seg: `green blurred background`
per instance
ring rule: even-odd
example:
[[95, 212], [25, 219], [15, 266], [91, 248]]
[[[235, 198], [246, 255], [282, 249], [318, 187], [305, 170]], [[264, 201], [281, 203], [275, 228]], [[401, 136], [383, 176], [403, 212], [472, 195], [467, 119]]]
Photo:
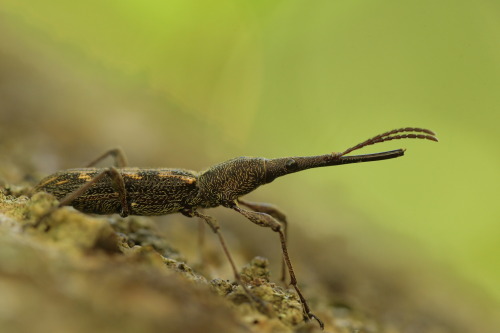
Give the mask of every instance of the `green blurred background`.
[[80, 166], [111, 146], [122, 145], [133, 166], [183, 167], [198, 170], [239, 155], [274, 157], [321, 154], [344, 149], [385, 130], [407, 126], [426, 127], [438, 132], [439, 144], [414, 140], [394, 142], [367, 148], [364, 153], [407, 147], [406, 157], [397, 160], [310, 171], [285, 177], [249, 195], [250, 199], [275, 203], [288, 213], [291, 223], [291, 242], [300, 244], [299, 229], [314, 239], [344, 239], [349, 251], [382, 265], [407, 266], [425, 275], [439, 275], [446, 285], [457, 283], [460, 292], [477, 294], [493, 313], [500, 311], [500, 206], [499, 202], [500, 20], [500, 2], [490, 1], [308, 1], [87, 1], [83, 2], [3, 0], [0, 9], [1, 74], [0, 105], [2, 164], [18, 165], [26, 157], [25, 166], [2, 176], [15, 183], [28, 172], [49, 173], [57, 169]]

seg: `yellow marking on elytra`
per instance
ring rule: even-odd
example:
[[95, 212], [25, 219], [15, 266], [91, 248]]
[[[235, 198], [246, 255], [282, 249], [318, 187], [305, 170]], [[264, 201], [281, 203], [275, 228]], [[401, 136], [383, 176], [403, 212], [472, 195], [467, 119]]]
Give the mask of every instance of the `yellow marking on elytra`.
[[85, 181], [89, 181], [93, 178], [91, 176], [86, 173], [83, 173], [83, 172], [77, 177], [80, 179], [87, 180]]
[[163, 172], [158, 172], [157, 176], [160, 177], [172, 177], [180, 179], [183, 181], [184, 181], [189, 184], [192, 184], [196, 182], [196, 178], [187, 176], [172, 174], [172, 172], [170, 171], [161, 171]]
[[58, 179], [58, 176], [53, 176], [55, 177], [52, 177], [48, 179], [42, 183], [41, 183], [37, 186], [40, 188], [46, 187], [45, 186], [48, 184], [52, 182], [57, 179]]
[[62, 180], [54, 184], [57, 185], [61, 185], [66, 183], [70, 181], [66, 179], [67, 180]]
[[191, 184], [195, 183], [196, 179], [196, 178], [185, 176], [180, 176], [180, 178], [189, 184]]
[[136, 173], [123, 173], [123, 177], [124, 176], [128, 178], [139, 180], [143, 178], [143, 177]]

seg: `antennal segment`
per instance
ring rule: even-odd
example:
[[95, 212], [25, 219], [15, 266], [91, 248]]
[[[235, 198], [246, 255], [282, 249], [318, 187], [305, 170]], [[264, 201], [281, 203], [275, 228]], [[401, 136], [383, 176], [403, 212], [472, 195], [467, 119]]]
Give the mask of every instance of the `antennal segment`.
[[[335, 156], [340, 157], [350, 153], [351, 152], [362, 148], [366, 146], [374, 144], [392, 140], [407, 139], [424, 139], [433, 141], [438, 142], [436, 135], [433, 131], [427, 129], [421, 128], [408, 127], [404, 128], [396, 129], [377, 135], [357, 145], [352, 147]], [[417, 134], [419, 133], [426, 133], [424, 134]], [[397, 134], [399, 133], [405, 133], [403, 134]], [[415, 132], [417, 133], [410, 133]]]

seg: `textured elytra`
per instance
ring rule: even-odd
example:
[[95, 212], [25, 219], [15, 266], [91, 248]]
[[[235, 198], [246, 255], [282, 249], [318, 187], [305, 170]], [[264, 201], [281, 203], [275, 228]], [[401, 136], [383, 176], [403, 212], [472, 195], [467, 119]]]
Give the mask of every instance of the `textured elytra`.
[[[130, 215], [142, 215], [146, 216], [157, 215], [163, 215], [177, 212], [193, 203], [197, 193], [196, 181], [197, 173], [189, 170], [169, 169], [149, 169], [121, 168], [118, 171], [123, 178]], [[98, 214], [110, 214], [122, 212], [121, 201], [116, 186], [110, 177], [105, 177], [92, 185], [87, 191], [71, 202], [73, 207], [83, 212]], [[99, 168], [82, 168], [80, 169], [71, 169], [58, 172], [43, 179], [35, 189], [37, 191], [43, 191], [53, 194], [56, 198], [60, 199], [77, 190], [83, 185], [90, 181], [105, 169]]]

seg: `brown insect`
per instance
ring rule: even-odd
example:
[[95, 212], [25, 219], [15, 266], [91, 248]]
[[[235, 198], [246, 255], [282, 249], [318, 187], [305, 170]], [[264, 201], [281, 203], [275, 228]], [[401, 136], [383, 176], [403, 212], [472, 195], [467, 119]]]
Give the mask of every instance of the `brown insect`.
[[[287, 248], [286, 235], [287, 223], [285, 215], [273, 205], [244, 201], [241, 197], [281, 176], [312, 168], [390, 159], [405, 155], [403, 149], [370, 154], [351, 156], [345, 155], [366, 146], [386, 141], [409, 138], [438, 141], [434, 132], [427, 129], [408, 127], [390, 131], [380, 134], [342, 152], [316, 156], [268, 159], [260, 157], [238, 157], [211, 167], [203, 172], [182, 169], [162, 168], [153, 169], [137, 168], [127, 168], [125, 156], [120, 149], [113, 149], [100, 156], [85, 168], [71, 169], [58, 172], [45, 178], [35, 187], [35, 191], [43, 191], [53, 194], [60, 202], [58, 207], [69, 205], [85, 213], [101, 214], [140, 215], [147, 216], [180, 213], [189, 217], [198, 217], [205, 221], [217, 235], [233, 270], [236, 280], [240, 283], [251, 300], [262, 305], [262, 301], [255, 298], [242, 282], [215, 219], [200, 212], [199, 209], [223, 206], [236, 211], [257, 225], [270, 228], [279, 234], [284, 262], [290, 276], [290, 282], [301, 299], [305, 320], [315, 318], [323, 329], [323, 322], [313, 314], [298, 285]], [[102, 168], [91, 167], [108, 156], [114, 156], [116, 167]], [[52, 211], [42, 216], [35, 224], [36, 228]]]

